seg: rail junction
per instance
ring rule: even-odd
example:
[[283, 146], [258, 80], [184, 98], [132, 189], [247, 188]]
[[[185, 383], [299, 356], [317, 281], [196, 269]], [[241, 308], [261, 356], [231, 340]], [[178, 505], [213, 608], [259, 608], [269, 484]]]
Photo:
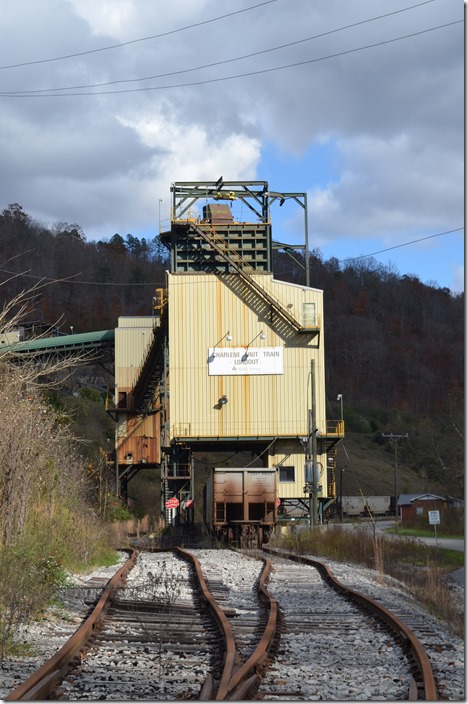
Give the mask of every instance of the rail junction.
[[[155, 471], [161, 485], [160, 525], [170, 535], [180, 529], [195, 532], [195, 455], [199, 453], [251, 453], [253, 460], [243, 467], [222, 471], [222, 488], [211, 491], [210, 514], [205, 522], [212, 535], [239, 547], [261, 545], [277, 524], [296, 525], [293, 521], [322, 522], [336, 499], [336, 446], [344, 436], [344, 418], [328, 419], [325, 386], [323, 291], [309, 287], [307, 194], [271, 192], [267, 182], [225, 182], [222, 178], [215, 182], [177, 182], [172, 186], [173, 204], [170, 231], [159, 235], [171, 258], [165, 289], [156, 289], [151, 316], [120, 317], [116, 329], [17, 344], [17, 360], [87, 353], [103, 365], [113, 358], [115, 383], [107, 396], [106, 409], [115, 422], [115, 447], [108, 464], [114, 471], [116, 495], [126, 500], [128, 483], [142, 469]], [[74, 636], [41, 668], [5, 697], [6, 701], [49, 698], [78, 699], [219, 700], [264, 699], [351, 698], [350, 681], [371, 677], [373, 684], [359, 698], [438, 699], [435, 682], [425, 650], [405, 621], [372, 599], [338, 582], [326, 567], [317, 561], [286, 562], [291, 556], [255, 551], [243, 556], [234, 550], [177, 550], [170, 552], [133, 554], [103, 590], [97, 604]], [[288, 284], [273, 277], [273, 248], [270, 208], [290, 201], [304, 210], [306, 285]], [[235, 563], [236, 589], [227, 587], [224, 571]], [[269, 474], [275, 477], [271, 497], [264, 485]], [[358, 669], [350, 654], [364, 655]], [[303, 655], [294, 659], [299, 642]], [[341, 647], [334, 660], [328, 654]], [[218, 563], [222, 553], [227, 564]]]
[[[242, 553], [235, 550], [174, 549], [165, 551], [133, 553], [104, 588], [95, 608], [70, 640], [50, 660], [6, 697], [5, 701], [56, 699], [195, 700], [309, 699], [311, 679], [319, 698], [327, 699], [326, 681], [341, 680], [343, 687], [358, 676], [371, 683], [363, 699], [438, 700], [435, 681], [427, 655], [408, 625], [374, 600], [338, 582], [328, 568], [320, 562], [297, 557], [275, 551]], [[356, 633], [369, 650], [351, 653]], [[293, 655], [292, 645], [302, 644], [300, 659]], [[308, 675], [301, 679], [299, 660]]]

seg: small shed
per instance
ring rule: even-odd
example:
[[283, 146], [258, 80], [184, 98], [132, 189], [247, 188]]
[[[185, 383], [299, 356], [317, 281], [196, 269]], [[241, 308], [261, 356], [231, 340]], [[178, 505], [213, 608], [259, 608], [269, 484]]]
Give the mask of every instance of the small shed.
[[402, 522], [414, 520], [419, 517], [427, 516], [428, 511], [436, 510], [440, 510], [446, 507], [449, 503], [446, 498], [433, 494], [405, 494], [399, 496], [398, 501], [399, 512]]
[[233, 223], [233, 216], [229, 205], [225, 204], [210, 204], [203, 206], [203, 220], [209, 222], [214, 225], [221, 225]]

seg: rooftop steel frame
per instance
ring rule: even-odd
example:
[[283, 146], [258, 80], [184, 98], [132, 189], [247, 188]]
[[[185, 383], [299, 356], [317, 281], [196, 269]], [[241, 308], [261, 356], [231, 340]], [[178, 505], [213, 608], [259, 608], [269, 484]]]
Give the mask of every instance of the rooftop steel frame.
[[270, 218], [271, 206], [277, 202], [281, 208], [287, 200], [292, 200], [304, 210], [304, 244], [295, 245], [272, 242], [268, 245], [276, 249], [283, 249], [287, 252], [296, 249], [305, 249], [305, 259], [306, 286], [310, 287], [309, 254], [308, 216], [307, 192], [284, 192], [270, 191], [268, 181], [224, 181], [222, 176], [216, 181], [181, 181], [175, 182], [171, 185], [172, 201], [171, 220], [174, 222], [190, 215], [190, 209], [201, 199], [205, 200], [212, 199], [216, 201], [241, 201], [253, 214], [257, 221], [267, 226], [267, 236], [271, 241]]

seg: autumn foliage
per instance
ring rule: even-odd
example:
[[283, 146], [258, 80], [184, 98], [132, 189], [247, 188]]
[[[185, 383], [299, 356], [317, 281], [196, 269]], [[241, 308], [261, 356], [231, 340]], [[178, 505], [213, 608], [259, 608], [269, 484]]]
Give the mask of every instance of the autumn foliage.
[[[464, 294], [452, 294], [448, 289], [422, 283], [416, 276], [399, 274], [393, 266], [384, 266], [372, 258], [341, 262], [334, 258], [325, 260], [318, 249], [310, 253], [310, 286], [324, 290], [324, 325], [326, 386], [329, 403], [326, 416], [338, 419], [340, 410], [336, 397], [341, 393], [345, 401], [346, 432], [373, 433], [410, 431], [410, 439], [403, 450], [410, 465], [433, 478], [440, 472], [451, 477], [463, 474], [464, 456]], [[154, 289], [165, 285], [165, 270], [169, 268], [169, 255], [156, 235], [148, 238], [115, 234], [90, 243], [78, 224], [59, 223], [50, 229], [31, 219], [18, 204], [12, 204], [0, 214], [0, 300], [0, 304], [10, 300], [32, 282], [53, 281], [43, 288], [36, 302], [36, 318], [46, 323], [60, 321], [60, 333], [83, 332], [114, 328], [119, 315], [150, 315]], [[302, 285], [306, 283], [304, 254], [298, 251], [293, 255], [275, 250], [273, 254], [273, 271], [275, 278]]]

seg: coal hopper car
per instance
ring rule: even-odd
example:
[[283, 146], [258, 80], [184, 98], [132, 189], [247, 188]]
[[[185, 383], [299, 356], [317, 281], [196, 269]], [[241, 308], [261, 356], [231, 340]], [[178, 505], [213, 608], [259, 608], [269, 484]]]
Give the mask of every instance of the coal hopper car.
[[260, 546], [268, 541], [277, 520], [277, 501], [278, 497], [277, 474], [276, 469], [224, 468], [214, 468], [204, 488], [204, 521], [209, 533], [221, 541], [245, 548]]

